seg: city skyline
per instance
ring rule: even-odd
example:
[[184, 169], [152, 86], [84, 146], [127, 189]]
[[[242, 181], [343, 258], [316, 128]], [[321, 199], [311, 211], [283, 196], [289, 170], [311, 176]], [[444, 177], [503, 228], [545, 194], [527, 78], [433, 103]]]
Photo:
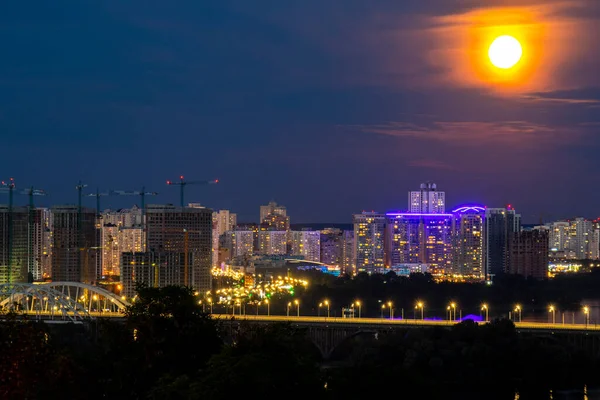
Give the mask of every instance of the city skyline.
[[[274, 7], [234, 0], [212, 4], [190, 1], [153, 6], [139, 0], [125, 4], [114, 1], [81, 3], [64, 7], [58, 3], [29, 6], [18, 2], [7, 5], [0, 19], [8, 39], [0, 44], [5, 63], [0, 64], [0, 128], [5, 134], [0, 170], [2, 180], [14, 175], [20, 187], [42, 188], [52, 195], [42, 202], [74, 203], [73, 185], [80, 180], [100, 189], [138, 190], [143, 186], [161, 193], [161, 203], [177, 203], [179, 192], [163, 183], [182, 174], [191, 179], [221, 179], [220, 185], [188, 188], [187, 199], [217, 209], [234, 210], [242, 220], [254, 219], [256, 205], [273, 198], [286, 206], [296, 222], [344, 222], [356, 210], [390, 210], [404, 203], [405, 190], [416, 182], [434, 181], [449, 192], [447, 204], [478, 203], [496, 207], [509, 203], [521, 210], [525, 222], [537, 221], [542, 213], [553, 219], [572, 216], [598, 217], [600, 193], [588, 189], [598, 186], [599, 149], [600, 49], [585, 44], [597, 35], [600, 3], [577, 0], [512, 0], [509, 8], [455, 0], [433, 0], [425, 2], [349, 1], [344, 6], [313, 0], [303, 2], [301, 7], [283, 4]], [[498, 26], [509, 22], [524, 46], [524, 61], [535, 59], [527, 76], [506, 86], [470, 64], [467, 45], [487, 40], [485, 25]], [[102, 199], [117, 208], [132, 204], [124, 199]], [[323, 199], [329, 199], [331, 207], [322, 207]]]
[[[132, 200], [132, 196], [122, 197], [123, 191], [113, 189], [92, 191], [88, 190], [92, 185], [85, 184], [82, 199], [82, 203], [84, 207], [93, 209], [100, 204], [100, 212], [115, 211], [136, 207], [140, 207], [140, 199]], [[318, 224], [352, 224], [352, 215], [358, 212], [375, 212], [384, 214], [395, 213], [411, 213], [410, 196], [416, 193], [417, 183], [413, 182], [413, 186], [408, 186], [409, 200], [405, 200], [406, 196], [400, 194], [393, 196], [406, 204], [405, 208], [397, 205], [382, 210], [360, 208], [352, 211], [345, 219], [337, 220], [322, 219], [324, 220], [301, 221], [293, 212], [289, 212], [287, 216], [289, 222], [291, 215], [291, 224], [299, 225]], [[243, 201], [238, 202], [239, 207], [231, 209], [220, 207], [215, 207], [205, 203], [196, 201], [196, 197], [189, 196], [186, 191], [185, 205], [201, 206], [216, 211], [224, 210], [236, 214], [236, 221], [241, 224], [260, 224], [264, 208], [275, 204], [285, 210], [287, 206], [283, 203], [277, 204], [272, 196], [268, 206], [263, 204], [265, 200], [254, 206], [254, 211], [245, 216], [235, 210], [250, 207]], [[597, 215], [588, 216], [580, 214], [567, 215], [546, 213], [530, 214], [520, 212], [524, 225], [534, 225], [539, 224], [541, 219], [545, 223], [556, 221], [567, 221], [581, 218], [592, 221], [600, 219], [600, 207]], [[445, 201], [446, 191], [440, 191], [441, 197], [441, 207], [446, 207], [446, 212], [450, 213], [459, 208], [471, 206], [489, 208], [515, 208], [515, 203], [510, 203], [489, 205], [472, 201], [468, 201], [457, 203]], [[43, 197], [34, 197], [35, 208], [50, 208], [54, 206], [72, 206], [77, 204], [77, 193], [73, 184], [72, 201], [58, 203], [51, 201], [56, 197], [42, 189]], [[175, 193], [145, 192], [153, 196], [145, 198], [145, 205], [179, 205], [179, 190]], [[29, 204], [29, 200], [26, 196], [29, 190], [28, 186], [23, 187], [16, 183], [13, 200], [13, 207], [25, 207]], [[0, 206], [7, 206], [9, 202], [8, 189], [0, 187]], [[463, 196], [457, 196], [453, 189], [449, 191], [450, 198]], [[139, 194], [134, 197], [139, 197], [140, 191], [128, 191], [128, 195]], [[164, 201], [163, 196], [167, 197], [173, 201]], [[100, 192], [99, 203], [96, 198]], [[9, 182], [9, 178], [2, 182]], [[432, 183], [435, 187], [437, 183]], [[257, 213], [256, 208], [260, 208]]]

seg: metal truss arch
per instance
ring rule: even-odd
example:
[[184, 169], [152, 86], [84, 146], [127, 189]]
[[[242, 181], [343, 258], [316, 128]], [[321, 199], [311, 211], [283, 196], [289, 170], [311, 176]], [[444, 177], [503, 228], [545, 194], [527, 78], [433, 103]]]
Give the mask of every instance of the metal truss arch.
[[[92, 299], [92, 302], [104, 299], [106, 305], [115, 306], [119, 312], [124, 312], [127, 307], [131, 305], [130, 303], [113, 293], [103, 288], [88, 284], [77, 282], [51, 282], [42, 285], [50, 287], [69, 297], [75, 297], [76, 299], [81, 300], [81, 294], [87, 298], [85, 300]], [[96, 296], [97, 300], [94, 300], [94, 296]]]
[[52, 319], [56, 317], [60, 317], [74, 321], [84, 319], [90, 316], [88, 311], [80, 304], [51, 287], [44, 285], [38, 285], [23, 283], [12, 283], [8, 284], [0, 284], [0, 308], [4, 310], [15, 311], [27, 314], [34, 315], [39, 318], [43, 318], [48, 317]]

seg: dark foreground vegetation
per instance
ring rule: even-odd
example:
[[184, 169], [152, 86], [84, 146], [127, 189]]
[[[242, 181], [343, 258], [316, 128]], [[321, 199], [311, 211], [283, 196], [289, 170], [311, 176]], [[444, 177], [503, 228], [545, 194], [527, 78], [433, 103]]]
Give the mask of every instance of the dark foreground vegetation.
[[205, 400], [238, 398], [251, 399], [283, 398], [290, 399], [353, 399], [387, 395], [397, 399], [497, 399], [513, 399], [515, 390], [521, 391], [521, 400], [541, 393], [547, 398], [548, 390], [593, 385], [600, 381], [600, 361], [598, 355], [576, 349], [554, 337], [538, 338], [518, 335], [510, 321], [496, 321], [486, 327], [465, 322], [450, 329], [417, 329], [376, 335], [368, 334], [355, 336], [340, 345], [329, 360], [322, 360], [319, 352], [304, 332], [286, 324], [261, 327], [216, 323], [203, 313], [193, 292], [184, 288], [170, 287], [162, 289], [142, 289], [137, 302], [128, 310], [126, 322], [100, 321], [79, 325], [53, 325], [20, 320], [18, 315], [4, 314], [0, 323], [0, 399], [201, 399]]

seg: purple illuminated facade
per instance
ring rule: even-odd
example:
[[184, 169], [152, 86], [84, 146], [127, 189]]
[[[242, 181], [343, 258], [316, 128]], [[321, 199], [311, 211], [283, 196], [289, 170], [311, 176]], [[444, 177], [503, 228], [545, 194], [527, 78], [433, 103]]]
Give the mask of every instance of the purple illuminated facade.
[[386, 267], [390, 268], [398, 265], [413, 264], [426, 264], [432, 273], [445, 273], [451, 269], [452, 261], [452, 228], [453, 214], [438, 213], [434, 214], [420, 213], [387, 213], [386, 240]]

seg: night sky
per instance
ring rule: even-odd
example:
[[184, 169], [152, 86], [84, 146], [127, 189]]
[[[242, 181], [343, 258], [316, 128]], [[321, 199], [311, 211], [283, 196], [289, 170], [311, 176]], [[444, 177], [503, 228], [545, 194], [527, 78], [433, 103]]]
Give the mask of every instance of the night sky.
[[[189, 187], [187, 200], [237, 212], [241, 221], [258, 221], [259, 205], [274, 200], [287, 206], [293, 222], [351, 222], [351, 214], [365, 210], [387, 211], [407, 208], [407, 192], [429, 180], [445, 191], [449, 207], [472, 201], [497, 208], [510, 202], [527, 222], [577, 216], [600, 216], [600, 2], [596, 0], [522, 0], [486, 2], [479, 0], [295, 0], [277, 1], [221, 0], [157, 1], [5, 1], [0, 12], [0, 130], [2, 134], [0, 171], [3, 180], [13, 176], [21, 189], [33, 185], [51, 194], [38, 204], [76, 203], [75, 185], [81, 178], [91, 190], [135, 190], [143, 186], [161, 193], [152, 203], [178, 202], [178, 189], [165, 184], [166, 179], [221, 179], [219, 185]], [[514, 79], [497, 79], [484, 64], [485, 36], [505, 28], [523, 40], [524, 56], [523, 68]], [[137, 198], [103, 198], [103, 207], [130, 206]], [[504, 7], [477, 8], [494, 2]], [[86, 198], [86, 206], [94, 206], [94, 199]]]

